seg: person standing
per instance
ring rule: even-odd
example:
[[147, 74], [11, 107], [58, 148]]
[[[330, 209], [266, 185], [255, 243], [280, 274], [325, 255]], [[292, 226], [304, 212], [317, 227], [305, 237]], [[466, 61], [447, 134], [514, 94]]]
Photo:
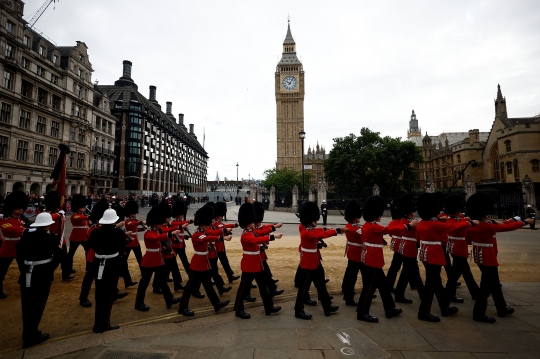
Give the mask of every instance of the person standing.
[[238, 215], [238, 221], [240, 225], [244, 230], [241, 236], [241, 242], [243, 250], [243, 256], [241, 262], [242, 278], [239, 285], [234, 306], [236, 313], [236, 317], [243, 319], [248, 319], [252, 316], [244, 310], [244, 298], [248, 295], [253, 279], [257, 283], [264, 307], [266, 315], [279, 312], [282, 307], [273, 305], [272, 298], [268, 290], [268, 286], [267, 279], [264, 274], [264, 269], [261, 258], [260, 245], [281, 238], [282, 234], [278, 233], [274, 235], [264, 236], [258, 236], [253, 230], [255, 226], [256, 216], [254, 205], [250, 203], [245, 203], [240, 207]]
[[537, 230], [535, 227], [536, 212], [529, 203], [527, 206], [526, 213], [528, 218], [532, 219], [532, 223], [530, 223], [530, 229], [533, 230]]
[[328, 212], [327, 207], [326, 200], [323, 199], [321, 205], [321, 213], [323, 220], [323, 226], [326, 226], [327, 224], [327, 218]]
[[356, 200], [352, 200], [347, 203], [345, 210], [345, 220], [348, 222], [346, 227], [349, 231], [345, 234], [347, 239], [345, 250], [345, 254], [348, 260], [347, 265], [342, 282], [342, 291], [344, 295], [343, 298], [347, 306], [357, 306], [358, 302], [354, 300], [354, 288], [356, 284], [359, 272], [362, 265], [361, 258], [363, 244], [362, 243], [362, 230], [360, 224], [360, 219], [362, 216], [362, 210], [359, 204]]
[[3, 244], [0, 248], [0, 299], [4, 299], [7, 298], [7, 294], [3, 290], [3, 282], [11, 264], [16, 257], [16, 247], [25, 229], [25, 223], [21, 218], [28, 205], [29, 198], [24, 192], [16, 191], [11, 193], [5, 198], [3, 210], [3, 217], [0, 221], [0, 226], [1, 236], [3, 240]]
[[39, 331], [39, 325], [47, 303], [52, 282], [54, 278], [54, 272], [59, 262], [61, 254], [60, 240], [58, 236], [48, 233], [49, 227], [55, 223], [49, 213], [41, 213], [36, 218], [35, 222], [31, 225], [32, 229], [26, 231], [16, 245], [16, 254], [20, 272], [19, 281], [21, 297], [21, 303], [23, 327], [23, 348], [27, 348], [41, 343], [49, 339], [49, 334]]
[[79, 246], [83, 247], [86, 257], [88, 250], [88, 231], [89, 227], [88, 220], [89, 217], [84, 214], [86, 208], [85, 206], [86, 200], [84, 196], [76, 194], [71, 198], [71, 207], [74, 212], [70, 219], [73, 228], [69, 239], [70, 245], [68, 255], [68, 267], [73, 271], [73, 261], [75, 253]]
[[121, 273], [126, 241], [125, 232], [115, 226], [119, 218], [115, 210], [111, 209], [107, 209], [104, 213], [103, 217], [99, 220], [100, 228], [93, 230], [89, 239], [89, 245], [95, 253], [92, 268], [96, 288], [95, 293], [95, 319], [93, 331], [97, 333], [102, 333], [106, 331], [118, 329], [119, 325], [110, 325], [110, 319], [112, 310], [112, 306], [116, 296], [117, 290], [117, 284]]

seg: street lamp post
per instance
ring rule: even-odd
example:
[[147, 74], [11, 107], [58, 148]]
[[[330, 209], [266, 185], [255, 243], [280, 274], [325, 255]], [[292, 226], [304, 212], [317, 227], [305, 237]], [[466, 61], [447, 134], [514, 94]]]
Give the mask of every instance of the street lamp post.
[[237, 179], [236, 183], [237, 189], [237, 199], [239, 195], [239, 191], [238, 176], [238, 170], [239, 166], [238, 161], [236, 166], [237, 168]]
[[301, 163], [302, 167], [302, 201], [304, 198], [304, 157], [303, 159], [304, 151], [304, 141], [306, 134], [304, 130], [301, 130], [299, 133], [299, 138], [301, 139], [302, 143]]

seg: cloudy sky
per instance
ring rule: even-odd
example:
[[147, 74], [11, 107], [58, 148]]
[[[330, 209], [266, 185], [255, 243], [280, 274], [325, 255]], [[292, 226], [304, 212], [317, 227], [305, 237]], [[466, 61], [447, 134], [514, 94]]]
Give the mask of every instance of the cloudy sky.
[[[520, 1], [427, 1], [306, 1], [104, 0], [62, 0], [46, 12], [35, 26], [60, 46], [74, 45], [77, 40], [86, 42], [94, 70], [93, 79], [102, 84], [112, 84], [121, 74], [123, 60], [133, 61], [132, 78], [147, 97], [149, 84], [157, 86], [157, 98], [164, 108], [166, 101], [173, 101], [173, 114], [184, 113], [186, 124], [195, 123], [195, 131], [201, 143], [205, 132], [205, 148], [209, 153], [208, 178], [213, 181], [218, 171], [221, 178], [236, 179], [236, 165], [238, 161], [240, 178], [262, 178], [264, 169], [274, 168], [276, 157], [276, 115], [274, 85], [274, 74], [287, 28], [287, 16], [290, 15], [292, 32], [306, 75], [305, 117], [306, 147], [318, 143], [330, 150], [334, 138], [358, 132], [362, 126], [395, 137], [405, 137], [411, 110], [415, 109], [422, 131], [437, 134], [446, 131], [467, 131], [472, 128], [489, 131], [494, 117], [493, 101], [499, 82], [506, 98], [510, 118], [540, 114], [540, 2], [536, 0]], [[25, 13], [29, 19], [45, 0], [26, 0]]]

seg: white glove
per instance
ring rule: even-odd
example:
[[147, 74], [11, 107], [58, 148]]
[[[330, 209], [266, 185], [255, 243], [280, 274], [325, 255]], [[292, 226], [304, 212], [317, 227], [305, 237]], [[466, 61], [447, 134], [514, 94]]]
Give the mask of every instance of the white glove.
[[521, 221], [521, 217], [517, 216], [516, 216], [512, 218], [516, 221]]
[[64, 215], [65, 215], [65, 211], [63, 210], [61, 210], [57, 213]]
[[36, 228], [30, 228], [26, 230], [29, 232], [29, 233], [37, 231], [36, 230]]

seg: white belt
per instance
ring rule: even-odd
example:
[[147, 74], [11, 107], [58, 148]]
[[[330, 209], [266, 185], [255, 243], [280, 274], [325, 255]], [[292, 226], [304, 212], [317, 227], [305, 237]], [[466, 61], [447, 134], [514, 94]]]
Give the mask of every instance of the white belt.
[[423, 245], [442, 245], [442, 242], [438, 241], [420, 241], [420, 244]]
[[260, 251], [253, 252], [249, 251], [243, 251], [244, 254], [251, 255], [259, 255], [260, 253]]
[[448, 236], [448, 239], [453, 240], [465, 240], [465, 237], [460, 237]]
[[24, 264], [30, 266], [26, 273], [26, 288], [31, 287], [31, 278], [34, 266], [39, 265], [40, 265], [52, 262], [52, 258], [47, 259], [38, 261], [28, 261], [24, 260]]
[[87, 229], [90, 227], [86, 226], [75, 226], [71, 228], [75, 229]]
[[21, 237], [16, 237], [12, 238], [4, 237], [4, 240], [9, 241], [15, 241], [20, 240]]
[[347, 241], [347, 244], [353, 246], [362, 247], [363, 245], [364, 244], [352, 242]]
[[365, 242], [364, 245], [365, 246], [370, 247], [381, 248], [384, 246], [381, 244], [376, 244]]
[[99, 259], [101, 259], [100, 265], [99, 267], [97, 279], [101, 281], [102, 277], [105, 266], [106, 259], [109, 259], [117, 257], [119, 255], [118, 251], [117, 253], [109, 255], [103, 255], [95, 254], [95, 257]]
[[473, 247], [474, 246], [481, 247], [493, 247], [493, 244], [487, 243], [478, 243], [472, 242]]
[[391, 236], [392, 239], [400, 239], [403, 237], [399, 236]]
[[146, 248], [146, 252], [159, 252], [160, 250], [160, 248]]
[[194, 254], [201, 255], [208, 255], [209, 252], [208, 251], [204, 252], [195, 251]]
[[306, 249], [308, 248], [301, 247], [301, 251], [311, 253], [316, 253], [317, 251], [317, 249]]
[[417, 241], [416, 238], [406, 237], [401, 237], [402, 240], [411, 241], [417, 242], [415, 241]]

